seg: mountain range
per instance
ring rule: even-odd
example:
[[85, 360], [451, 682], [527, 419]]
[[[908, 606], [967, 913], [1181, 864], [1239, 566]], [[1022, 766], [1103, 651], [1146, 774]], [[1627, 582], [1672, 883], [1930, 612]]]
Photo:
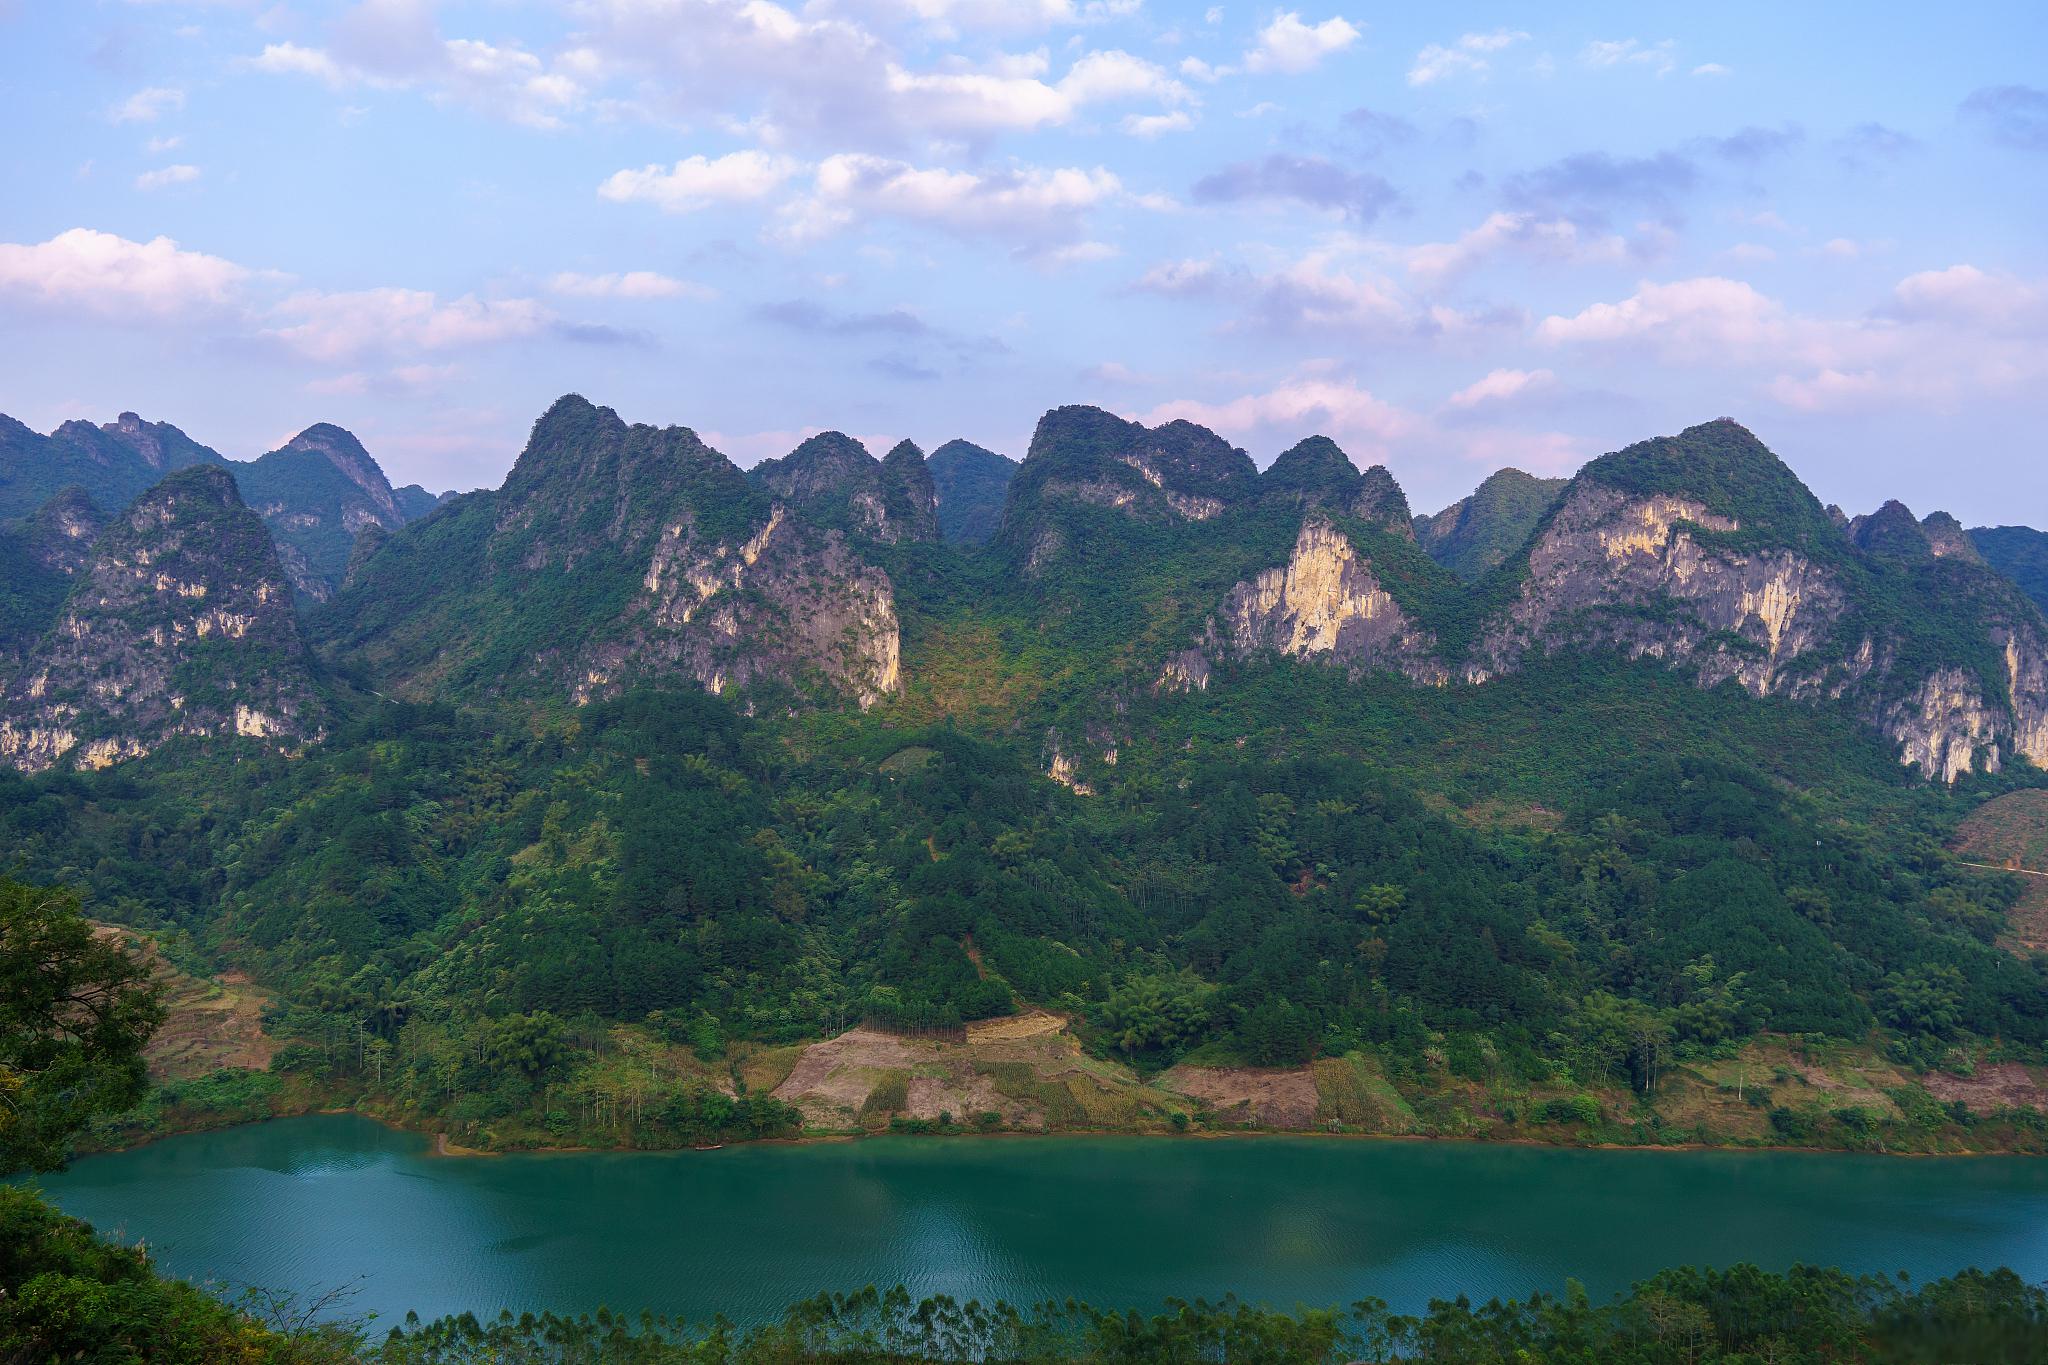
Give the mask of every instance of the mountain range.
[[[456, 497], [394, 486], [350, 432], [318, 423], [257, 460], [236, 464], [163, 422], [66, 423], [47, 437], [0, 417], [0, 550], [9, 566], [0, 641], [9, 670], [3, 754], [18, 765], [111, 762], [184, 735], [236, 732], [293, 744], [318, 735], [321, 708], [352, 688], [416, 699], [577, 705], [670, 678], [706, 688], [871, 707], [916, 684], [921, 639], [973, 615], [1024, 624], [1082, 685], [1045, 691], [1032, 721], [1046, 726], [1048, 769], [1079, 785], [1110, 756], [1133, 690], [1206, 690], [1271, 657], [1440, 688], [1480, 687], [1552, 655], [1604, 654], [1657, 662], [1695, 683], [1847, 710], [1921, 774], [1945, 782], [2022, 757], [2048, 767], [2048, 630], [2040, 611], [2048, 537], [2024, 527], [1966, 531], [1943, 512], [1918, 519], [1895, 501], [1854, 520], [1821, 505], [1780, 459], [1727, 418], [1603, 456], [1566, 481], [1501, 470], [1443, 512], [1418, 517], [1385, 467], [1359, 468], [1327, 437], [1309, 437], [1261, 469], [1217, 434], [1182, 420], [1151, 429], [1088, 406], [1046, 413], [1021, 464], [957, 440], [927, 456], [907, 441], [878, 459], [851, 437], [828, 431], [744, 472], [685, 428], [641, 427], [572, 394], [549, 407], [501, 489]], [[277, 671], [263, 705], [155, 704], [201, 653], [228, 668], [230, 692]], [[143, 528], [174, 538], [183, 573], [141, 571], [158, 561]]]

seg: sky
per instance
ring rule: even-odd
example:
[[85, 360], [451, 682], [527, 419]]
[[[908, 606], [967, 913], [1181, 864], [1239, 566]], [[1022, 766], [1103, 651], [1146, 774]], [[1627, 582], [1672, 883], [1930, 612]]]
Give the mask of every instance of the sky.
[[1387, 463], [1422, 512], [1448, 504], [1503, 464], [1555, 475], [1631, 442], [1726, 414], [1755, 430], [1827, 500], [1861, 512], [1890, 497], [1983, 524], [2048, 520], [2048, 6], [2012, 3], [1395, 4], [1313, 0], [1298, 8], [1137, 0], [189, 0], [0, 0], [0, 409], [40, 429], [132, 409], [243, 459], [322, 419], [353, 429], [396, 481], [465, 489], [498, 484], [549, 401], [574, 390], [634, 421], [686, 424], [745, 466], [831, 427], [886, 446], [963, 437], [1020, 458], [1045, 408], [1091, 402], [1150, 424], [1182, 416], [1213, 427], [1264, 464], [1304, 435], [1330, 434], [1361, 464]]

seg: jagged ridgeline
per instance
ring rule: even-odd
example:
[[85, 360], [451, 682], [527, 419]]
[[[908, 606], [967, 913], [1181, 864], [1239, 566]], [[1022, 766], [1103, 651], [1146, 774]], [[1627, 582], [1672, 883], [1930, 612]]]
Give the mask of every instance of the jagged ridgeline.
[[928, 478], [907, 489], [848, 437], [817, 438], [760, 477], [779, 481], [787, 503], [766, 492], [687, 428], [628, 425], [613, 412], [570, 395], [543, 414], [502, 489], [457, 498], [356, 566], [351, 585], [315, 622], [319, 641], [398, 695], [418, 699], [506, 697], [584, 703], [639, 684], [686, 679], [714, 692], [773, 685], [870, 706], [899, 688], [898, 623], [889, 575], [856, 552], [843, 531], [812, 524], [791, 503], [882, 538], [936, 533]]
[[[1993, 563], [2026, 564], [2025, 528], [1970, 533], [1941, 512], [1919, 520], [1895, 503], [1852, 521], [1820, 505], [1789, 468], [1744, 428], [1724, 418], [1603, 456], [1566, 481], [1502, 470], [1443, 512], [1418, 517], [1385, 467], [1360, 468], [1327, 437], [1303, 439], [1261, 472], [1245, 451], [1185, 420], [1150, 428], [1092, 407], [1060, 407], [1042, 417], [1021, 465], [957, 440], [927, 456], [908, 440], [878, 458], [853, 437], [826, 431], [745, 473], [686, 428], [643, 426], [570, 395], [543, 414], [503, 488], [448, 500], [392, 486], [351, 434], [322, 423], [249, 465], [226, 461], [163, 423], [69, 424], [47, 438], [8, 423], [0, 489], [26, 500], [57, 475], [26, 472], [37, 459], [98, 483], [53, 491], [0, 537], [14, 573], [0, 602], [0, 657], [15, 675], [8, 707], [16, 735], [63, 730], [24, 700], [29, 659], [50, 656], [49, 629], [113, 496], [147, 470], [183, 462], [228, 472], [267, 526], [320, 656], [358, 690], [418, 701], [578, 706], [647, 684], [865, 710], [903, 694], [905, 719], [969, 718], [993, 732], [1045, 734], [1044, 766], [1076, 784], [1141, 739], [1128, 719], [1134, 700], [1270, 685], [1275, 666], [1323, 668], [1358, 688], [1388, 678], [1431, 689], [1453, 711], [1474, 691], [1565, 660], [1625, 660], [1684, 680], [1849, 716], [1920, 774], [1945, 781], [2024, 758], [2048, 764], [2048, 626], [2028, 594]], [[65, 701], [75, 735], [101, 705], [89, 690]], [[1317, 709], [1350, 704], [1301, 674]], [[15, 751], [50, 759], [51, 740], [16, 738]], [[97, 761], [152, 746], [86, 748]]]

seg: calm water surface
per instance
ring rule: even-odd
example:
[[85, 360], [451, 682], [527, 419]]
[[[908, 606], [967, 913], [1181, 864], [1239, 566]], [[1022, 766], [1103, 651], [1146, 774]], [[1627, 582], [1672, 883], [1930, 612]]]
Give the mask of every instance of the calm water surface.
[[1917, 1160], [1791, 1154], [1622, 1152], [1311, 1139], [887, 1139], [655, 1155], [589, 1154], [436, 1159], [425, 1140], [349, 1116], [316, 1116], [168, 1140], [131, 1152], [83, 1159], [43, 1185], [64, 1209], [103, 1228], [146, 1239], [167, 1268], [186, 1277], [307, 1290], [361, 1278], [356, 1308], [392, 1321], [406, 1312], [627, 1309], [756, 1320], [821, 1290], [903, 1282], [914, 1291], [1026, 1303], [1072, 1295], [1101, 1305], [1155, 1307], [1168, 1297], [1237, 1295], [1281, 1306], [1341, 1304], [1371, 1293], [1412, 1311], [1434, 1296], [1519, 1296], [1578, 1278], [1600, 1298], [1667, 1264], [1804, 1261], [1929, 1277], [1970, 1265], [2008, 1264], [2033, 1281], [2048, 1278], [2048, 1161], [2013, 1158]]

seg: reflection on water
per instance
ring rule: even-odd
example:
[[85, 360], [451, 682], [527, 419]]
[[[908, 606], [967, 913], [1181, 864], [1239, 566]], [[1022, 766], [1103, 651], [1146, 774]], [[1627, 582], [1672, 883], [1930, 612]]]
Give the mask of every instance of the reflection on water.
[[755, 1321], [822, 1290], [905, 1283], [916, 1293], [1028, 1303], [1072, 1296], [1100, 1304], [1154, 1308], [1170, 1297], [1237, 1295], [1274, 1304], [1343, 1304], [1374, 1294], [1407, 1311], [1462, 1292], [1476, 1300], [1561, 1290], [1569, 1275], [1603, 1298], [1667, 1264], [1807, 1261], [1929, 1277], [1972, 1264], [2009, 1264], [2032, 1280], [2048, 1276], [2048, 1163], [2018, 1158], [1913, 1160], [1795, 1154], [1588, 1152], [1450, 1144], [1300, 1139], [896, 1139], [652, 1155], [588, 1154], [468, 1159], [431, 1157], [425, 1140], [349, 1116], [317, 1116], [176, 1139], [124, 1154], [86, 1159], [45, 1184], [67, 1211], [147, 1242], [168, 1268], [192, 1278], [307, 1290], [360, 1280], [356, 1310], [379, 1313], [618, 1308]]

